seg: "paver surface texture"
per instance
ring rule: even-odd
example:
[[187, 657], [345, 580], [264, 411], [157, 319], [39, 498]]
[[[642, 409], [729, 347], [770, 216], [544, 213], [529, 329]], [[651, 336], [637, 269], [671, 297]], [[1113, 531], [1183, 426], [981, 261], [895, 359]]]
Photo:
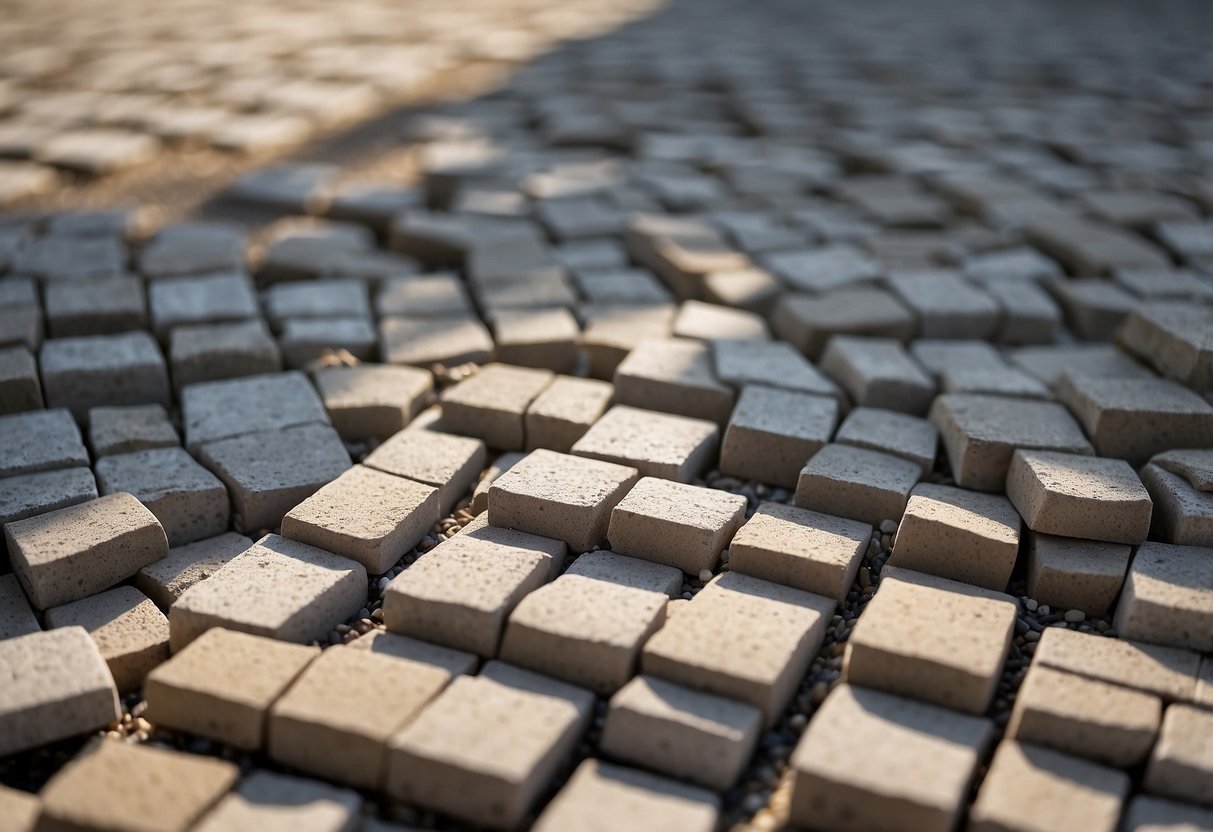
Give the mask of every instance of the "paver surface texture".
[[221, 0], [13, 0], [0, 20], [0, 830], [711, 832], [989, 830], [1213, 830], [1213, 7], [1201, 2], [698, 0], [374, 0], [226, 3]]

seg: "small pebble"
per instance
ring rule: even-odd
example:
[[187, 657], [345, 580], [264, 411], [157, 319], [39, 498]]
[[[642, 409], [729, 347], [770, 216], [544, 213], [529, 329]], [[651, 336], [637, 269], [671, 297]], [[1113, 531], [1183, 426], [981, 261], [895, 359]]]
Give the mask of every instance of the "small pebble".
[[704, 569], [699, 572], [698, 577], [699, 581], [705, 584], [711, 580], [713, 576], [712, 570]]
[[891, 535], [896, 532], [898, 526], [897, 522], [891, 519], [886, 519], [881, 522], [879, 527], [882, 535]]
[[1079, 623], [1085, 621], [1085, 614], [1082, 610], [1072, 609], [1066, 612], [1063, 619], [1068, 623]]

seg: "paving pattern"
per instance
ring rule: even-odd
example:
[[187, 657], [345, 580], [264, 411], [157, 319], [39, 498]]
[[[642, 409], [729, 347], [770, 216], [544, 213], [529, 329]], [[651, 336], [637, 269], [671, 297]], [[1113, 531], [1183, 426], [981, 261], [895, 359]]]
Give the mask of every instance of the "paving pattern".
[[1088, 4], [709, 2], [560, 9], [551, 4], [359, 5], [186, 6], [196, 27], [130, 0], [100, 9], [27, 7], [6, 38], [3, 132], [38, 124], [40, 161], [124, 156], [168, 124], [252, 136], [286, 119], [353, 121], [406, 94], [420, 72], [487, 55], [519, 64], [507, 83], [476, 97], [407, 108], [391, 116], [392, 151], [408, 154], [410, 176], [386, 177], [308, 153], [256, 165], [192, 218], [161, 225], [145, 206], [0, 217], [0, 828], [18, 830], [701, 830], [1213, 830], [1213, 72], [1204, 4]]

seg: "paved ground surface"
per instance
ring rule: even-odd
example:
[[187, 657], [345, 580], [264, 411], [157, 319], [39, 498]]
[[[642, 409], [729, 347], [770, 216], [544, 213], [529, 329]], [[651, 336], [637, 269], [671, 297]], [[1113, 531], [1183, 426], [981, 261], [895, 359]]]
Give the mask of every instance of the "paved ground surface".
[[[632, 3], [609, 9], [495, 4], [242, 7], [130, 3], [18, 7], [5, 30], [3, 152], [34, 157], [0, 167], [8, 213], [0, 222], [0, 678], [0, 825], [7, 829], [770, 829], [1213, 830], [1213, 73], [1203, 4], [1011, 4]], [[243, 154], [213, 146], [249, 124], [290, 137]], [[103, 155], [133, 166], [80, 174]]]

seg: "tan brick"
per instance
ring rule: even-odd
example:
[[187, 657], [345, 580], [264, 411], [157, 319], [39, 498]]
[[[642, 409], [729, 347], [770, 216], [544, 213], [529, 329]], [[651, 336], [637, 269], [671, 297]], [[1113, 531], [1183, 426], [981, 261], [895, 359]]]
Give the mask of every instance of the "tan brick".
[[520, 461], [526, 458], [527, 454], [518, 452], [506, 452], [498, 456], [483, 473], [474, 488], [470, 511], [475, 515], [479, 515], [487, 510], [489, 490], [494, 481]]
[[166, 557], [139, 570], [134, 579], [136, 588], [149, 597], [161, 609], [166, 611], [186, 589], [211, 575], [234, 557], [253, 545], [253, 540], [235, 533], [227, 532], [220, 535], [183, 546], [171, 548]]
[[880, 587], [853, 630], [844, 655], [844, 678], [851, 684], [869, 687], [974, 714], [984, 713], [992, 700], [1014, 629], [1017, 607], [1011, 597], [940, 578], [898, 569], [882, 577]]
[[1157, 736], [1162, 715], [1162, 702], [1157, 696], [1057, 670], [1044, 665], [1036, 665], [1031, 667], [1015, 698], [1014, 709], [1007, 727], [1007, 736], [1024, 743], [1032, 743], [1097, 761], [1118, 768], [1130, 768], [1145, 760]]
[[1094, 832], [1112, 832], [1116, 830], [1121, 810], [1130, 788], [1129, 778], [1125, 773], [1047, 749], [1005, 739], [999, 744], [970, 812], [969, 827], [974, 832], [1000, 832], [1007, 829], [1025, 830], [1074, 829], [1080, 828]]
[[829, 441], [838, 420], [838, 403], [836, 399], [747, 384], [743, 389], [727, 425], [721, 447], [720, 466], [721, 473], [746, 479], [755, 479], [787, 488], [794, 488], [804, 464]]
[[88, 431], [89, 443], [97, 457], [113, 454], [124, 454], [156, 448], [169, 448], [179, 446], [180, 440], [175, 429], [170, 422], [165, 408], [158, 404], [121, 407], [98, 407], [90, 410], [88, 416]]
[[1179, 803], [1138, 794], [1130, 800], [1122, 821], [1122, 829], [1126, 832], [1200, 832], [1213, 828], [1213, 810], [1207, 810], [1184, 803]]
[[676, 569], [605, 551], [583, 553], [559, 578], [524, 597], [509, 616], [499, 654], [504, 661], [558, 678], [607, 696], [633, 677], [641, 648], [645, 640], [663, 624], [668, 597], [679, 590], [684, 576]]
[[490, 364], [471, 377], [444, 392], [442, 397], [443, 423], [447, 430], [481, 438], [491, 447], [507, 450], [522, 450], [525, 446], [524, 414], [528, 406], [552, 381], [553, 375], [550, 371], [499, 364]]
[[958, 270], [940, 269], [892, 271], [884, 280], [897, 296], [917, 317], [921, 336], [927, 338], [969, 338], [988, 339], [993, 335], [998, 322], [1000, 310], [996, 301], [983, 290], [964, 280]]
[[753, 312], [694, 300], [687, 300], [682, 303], [672, 325], [672, 335], [677, 338], [706, 341], [723, 340], [768, 340], [770, 336], [762, 316]]
[[912, 490], [896, 534], [889, 564], [999, 591], [1005, 590], [1017, 559], [1020, 536], [1020, 516], [1005, 497], [974, 492], [946, 486], [920, 484]]
[[766, 726], [772, 725], [794, 693], [824, 637], [826, 624], [834, 609], [834, 600], [736, 573], [726, 573], [715, 578], [647, 642], [642, 653], [641, 672], [702, 691], [738, 699], [762, 709]]
[[386, 791], [391, 796], [491, 828], [506, 829], [518, 826], [570, 756], [590, 722], [594, 695], [579, 688], [497, 662], [489, 662], [478, 677], [458, 677], [428, 708], [390, 740]]
[[748, 763], [761, 731], [762, 713], [751, 705], [687, 688], [649, 676], [637, 676], [612, 696], [601, 739], [602, 753], [616, 759], [717, 790], [726, 790], [734, 785]]
[[713, 462], [719, 442], [719, 429], [712, 422], [650, 411], [616, 404], [573, 445], [572, 454], [634, 467], [643, 475], [688, 482], [701, 474]]
[[736, 533], [729, 547], [729, 568], [733, 571], [832, 598], [841, 603], [851, 588], [873, 533], [872, 525], [773, 502], [764, 502]]
[[1031, 598], [1059, 609], [1078, 609], [1092, 617], [1102, 617], [1109, 611], [1123, 584], [1131, 554], [1131, 547], [1127, 545], [1060, 537], [1028, 532], [1028, 549], [1027, 593]]
[[99, 594], [48, 610], [45, 617], [48, 628], [82, 626], [89, 632], [106, 662], [120, 691], [124, 693], [136, 690], [141, 686], [147, 673], [169, 657], [169, 626], [167, 618], [149, 599], [133, 587], [121, 586]]
[[311, 663], [269, 710], [267, 750], [270, 757], [283, 764], [318, 777], [363, 789], [381, 790], [386, 769], [388, 738], [413, 718], [454, 676], [446, 667], [368, 649], [341, 646], [328, 650]]
[[493, 359], [494, 343], [488, 331], [478, 319], [470, 316], [455, 318], [411, 318], [392, 316], [380, 320], [379, 333], [383, 358], [387, 363], [412, 365], [427, 369], [435, 364], [451, 367], [469, 362], [484, 363]]
[[1213, 492], [1195, 489], [1187, 479], [1152, 462], [1141, 469], [1140, 477], [1153, 502], [1152, 528], [1156, 535], [1171, 543], [1183, 545], [1213, 546]]
[[713, 372], [710, 348], [705, 343], [679, 338], [645, 340], [638, 344], [616, 368], [614, 376], [616, 399], [620, 404], [688, 417], [712, 421], [720, 425], [726, 424], [734, 403], [733, 390], [717, 380]]
[[810, 459], [801, 472], [794, 499], [797, 506], [828, 514], [857, 520], [877, 526], [885, 519], [900, 520], [910, 493], [921, 476], [921, 468], [912, 462], [882, 453], [840, 444], [830, 444], [825, 446]]
[[843, 685], [834, 689], [809, 723], [790, 760], [793, 773], [790, 818], [794, 824], [836, 832], [860, 828], [876, 830], [913, 829], [925, 832], [946, 832], [955, 828], [980, 763], [994, 733], [989, 721], [871, 690]]
[[[332, 627], [348, 618], [366, 603], [366, 570], [361, 564], [338, 555], [275, 535], [268, 535], [231, 560], [207, 579], [190, 587], [173, 604], [169, 613], [172, 649], [175, 653], [211, 627], [220, 627], [294, 642], [306, 642], [326, 637]], [[281, 581], [283, 573], [293, 576], [288, 586]]]
[[907, 353], [901, 343], [893, 339], [839, 336], [830, 340], [820, 363], [821, 369], [839, 383], [859, 406], [883, 408], [918, 415], [926, 414], [936, 393], [935, 383]]
[[0, 640], [40, 632], [41, 626], [17, 578], [11, 574], [0, 575]]
[[440, 519], [438, 492], [435, 488], [360, 465], [355, 465], [287, 513], [282, 522], [283, 536], [327, 550], [359, 562], [372, 574], [383, 574], [418, 543]]
[[254, 771], [243, 779], [237, 788], [225, 796], [193, 829], [199, 832], [266, 832], [270, 830], [294, 830], [298, 832], [347, 832], [359, 822], [362, 799], [358, 793], [319, 782], [265, 771]]
[[460, 500], [468, 494], [486, 463], [485, 443], [478, 439], [428, 431], [417, 431], [412, 424], [409, 429], [395, 434], [369, 454], [364, 461], [366, 467], [438, 488], [438, 502], [442, 515], [449, 514]]
[[41, 810], [41, 802], [35, 795], [5, 786], [0, 786], [0, 817], [5, 817], [11, 832], [34, 832]]
[[528, 407], [524, 418], [527, 449], [545, 448], [567, 454], [574, 445], [604, 413], [610, 405], [614, 394], [613, 385], [602, 381], [558, 375], [552, 382]]
[[98, 489], [104, 495], [124, 492], [132, 494], [152, 512], [163, 528], [170, 546], [179, 546], [223, 533], [228, 527], [230, 509], [228, 495], [223, 483], [181, 447], [168, 447], [108, 456], [98, 460], [95, 467]]
[[433, 390], [433, 377], [428, 371], [404, 366], [363, 365], [352, 367], [322, 367], [314, 372], [315, 385], [334, 428], [346, 440], [373, 438], [386, 439], [404, 428], [421, 410]]
[[1145, 790], [1153, 794], [1213, 808], [1213, 796], [1208, 787], [1213, 774], [1213, 712], [1188, 705], [1174, 704], [1166, 709], [1158, 742], [1151, 753], [1144, 780]]
[[135, 574], [139, 568], [163, 558], [168, 550], [164, 531], [152, 513], [130, 494], [114, 494], [30, 518], [6, 524], [4, 528], [10, 560], [14, 571], [34, 606], [43, 609], [74, 601], [108, 588]]
[[1191, 701], [1195, 695], [1200, 654], [1192, 651], [1094, 635], [1049, 626], [1043, 633], [1034, 655], [1034, 663], [1157, 695], [1168, 701]]
[[746, 502], [744, 497], [717, 490], [645, 476], [612, 508], [607, 535], [615, 551], [675, 567], [696, 576], [703, 570], [714, 570], [720, 555], [744, 520]]
[[478, 525], [444, 541], [394, 578], [383, 593], [384, 622], [389, 630], [489, 658], [496, 655], [507, 617], [521, 599], [557, 574], [566, 546], [560, 541], [503, 528]]
[[939, 440], [938, 429], [925, 419], [894, 411], [877, 408], [858, 407], [850, 411], [839, 427], [834, 437], [835, 442], [890, 454], [919, 464], [925, 477], [934, 467]]
[[1213, 548], [1181, 546], [1150, 541], [1138, 547], [1128, 573], [1113, 623], [1121, 635], [1127, 638], [1213, 653]]
[[146, 716], [154, 725], [214, 740], [244, 750], [257, 750], [264, 744], [269, 709], [308, 665], [321, 654], [318, 647], [293, 644], [227, 629], [213, 628], [200, 636], [148, 675], [144, 690], [147, 703]]
[[710, 832], [717, 828], [720, 798], [706, 790], [633, 769], [589, 759], [579, 765], [566, 785], [551, 801], [532, 827], [537, 832], [560, 832], [564, 830], [593, 828], [609, 819], [609, 828], [639, 832], [658, 832], [675, 829], [685, 832]]
[[508, 309], [494, 309], [489, 317], [496, 345], [496, 359], [506, 364], [545, 369], [560, 373], [572, 372], [578, 364], [580, 327], [572, 314], [565, 308], [538, 309], [534, 308]]
[[8, 755], [101, 729], [119, 721], [121, 713], [117, 690], [112, 676], [95, 642], [82, 627], [67, 627], [60, 629], [0, 639], [0, 661], [6, 669], [6, 682], [0, 693], [0, 754]]
[[561, 540], [574, 552], [586, 552], [605, 539], [612, 510], [639, 478], [635, 468], [543, 450], [532, 452], [495, 481], [489, 489], [488, 508], [489, 522], [496, 526], [516, 529]]
[[1088, 455], [1094, 451], [1079, 426], [1065, 409], [1058, 404], [1001, 397], [966, 394], [945, 394], [936, 398], [930, 412], [930, 420], [939, 430], [957, 485], [976, 490], [998, 492], [1003, 490], [1013, 451], [1017, 448], [1046, 450]]

